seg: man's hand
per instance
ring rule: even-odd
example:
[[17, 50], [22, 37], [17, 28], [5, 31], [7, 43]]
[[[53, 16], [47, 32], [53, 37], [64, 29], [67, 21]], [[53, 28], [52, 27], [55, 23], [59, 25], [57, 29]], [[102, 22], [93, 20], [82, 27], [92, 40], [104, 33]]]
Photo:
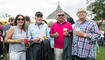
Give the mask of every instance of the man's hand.
[[63, 32], [64, 37], [65, 36], [68, 36], [70, 34], [67, 32]]
[[58, 37], [58, 33], [57, 32], [53, 34], [53, 37], [56, 38]]
[[38, 37], [31, 40], [34, 42], [39, 42], [40, 41], [40, 37]]
[[80, 37], [84, 37], [85, 33], [80, 31], [76, 31], [76, 35]]

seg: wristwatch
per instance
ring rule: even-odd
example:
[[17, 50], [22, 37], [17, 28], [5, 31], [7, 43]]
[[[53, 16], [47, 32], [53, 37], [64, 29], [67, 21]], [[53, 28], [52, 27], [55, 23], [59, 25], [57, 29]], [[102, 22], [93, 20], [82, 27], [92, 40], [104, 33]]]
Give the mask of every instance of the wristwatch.
[[86, 33], [85, 32], [84, 37], [86, 37]]

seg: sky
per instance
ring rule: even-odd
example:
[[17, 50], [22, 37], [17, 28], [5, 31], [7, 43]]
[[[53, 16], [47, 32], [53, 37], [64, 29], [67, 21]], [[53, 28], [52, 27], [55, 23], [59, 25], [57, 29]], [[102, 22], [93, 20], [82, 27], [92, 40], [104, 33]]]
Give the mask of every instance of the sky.
[[40, 11], [43, 13], [44, 17], [42, 18], [46, 19], [48, 15], [52, 13], [52, 12], [56, 10], [58, 3], [58, 1], [60, 2], [60, 5], [62, 9], [66, 12], [72, 17], [74, 18], [72, 19], [76, 19], [74, 20], [78, 19], [76, 15], [77, 9], [80, 8], [86, 8], [86, 0], [6, 0], [0, 0], [0, 11], [5, 12], [9, 14], [14, 17], [18, 14], [22, 14], [26, 16], [26, 15], [32, 17], [34, 17], [35, 13], [35, 12]]

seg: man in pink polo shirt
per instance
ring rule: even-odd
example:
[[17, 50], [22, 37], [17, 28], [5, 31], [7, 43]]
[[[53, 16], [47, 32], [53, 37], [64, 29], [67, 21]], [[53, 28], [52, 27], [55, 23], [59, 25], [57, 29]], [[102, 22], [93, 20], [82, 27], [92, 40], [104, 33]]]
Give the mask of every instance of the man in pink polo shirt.
[[[63, 11], [59, 11], [57, 14], [57, 22], [53, 24], [52, 25], [50, 31], [50, 36], [54, 38], [54, 47], [55, 59], [58, 60], [62, 60], [63, 49], [64, 37], [64, 36], [68, 36], [70, 34], [66, 31], [68, 30], [72, 29], [71, 30], [73, 29], [71, 24], [69, 22], [65, 21], [64, 11], [63, 13]], [[65, 32], [63, 31], [66, 30]]]

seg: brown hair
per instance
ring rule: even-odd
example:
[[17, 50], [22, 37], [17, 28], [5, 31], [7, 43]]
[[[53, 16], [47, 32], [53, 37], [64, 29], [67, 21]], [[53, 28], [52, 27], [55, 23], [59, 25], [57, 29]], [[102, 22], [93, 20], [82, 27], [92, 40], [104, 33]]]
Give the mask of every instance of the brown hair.
[[39, 17], [43, 17], [43, 13], [39, 11], [35, 13], [35, 16]]
[[15, 19], [14, 23], [15, 27], [17, 24], [17, 20], [19, 16], [22, 16], [24, 20], [24, 25], [23, 23], [22, 28], [25, 32], [26, 31], [25, 28], [25, 19], [23, 15], [22, 14], [18, 14]]
[[29, 16], [25, 16], [25, 20], [31, 22], [31, 21]]
[[12, 18], [11, 16], [8, 21], [9, 22], [14, 20], [13, 16]]

